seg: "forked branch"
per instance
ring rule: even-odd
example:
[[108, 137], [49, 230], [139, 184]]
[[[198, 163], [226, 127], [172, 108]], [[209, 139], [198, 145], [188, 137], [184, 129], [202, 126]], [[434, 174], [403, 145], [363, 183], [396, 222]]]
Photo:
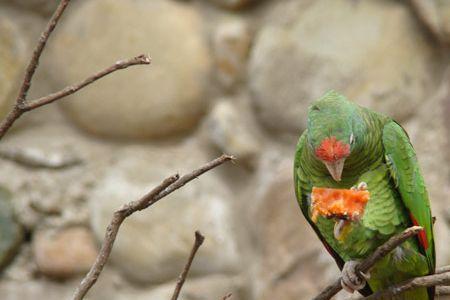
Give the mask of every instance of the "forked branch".
[[163, 182], [140, 199], [125, 204], [114, 213], [111, 221], [106, 230], [105, 236], [99, 253], [93, 265], [90, 270], [78, 286], [73, 296], [73, 300], [82, 300], [91, 287], [95, 284], [109, 257], [119, 229], [122, 223], [127, 217], [136, 212], [147, 208], [159, 200], [173, 192], [204, 173], [226, 162], [235, 159], [231, 156], [223, 155], [213, 160], [199, 168], [181, 177], [177, 174], [166, 178]]
[[44, 105], [48, 104], [74, 93], [101, 78], [115, 71], [126, 68], [130, 66], [137, 65], [150, 64], [151, 60], [148, 56], [142, 55], [126, 60], [122, 60], [76, 84], [68, 86], [59, 91], [37, 99], [28, 101], [27, 97], [32, 81], [34, 74], [39, 63], [40, 58], [50, 36], [68, 5], [71, 0], [62, 0], [41, 35], [27, 67], [14, 107], [0, 124], [0, 140], [20, 116], [26, 112], [37, 108]]

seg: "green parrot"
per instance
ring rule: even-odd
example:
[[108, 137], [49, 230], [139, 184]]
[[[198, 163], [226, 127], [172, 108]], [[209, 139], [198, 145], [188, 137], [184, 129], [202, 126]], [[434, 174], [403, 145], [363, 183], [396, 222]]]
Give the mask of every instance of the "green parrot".
[[[429, 200], [426, 188], [413, 147], [405, 130], [391, 118], [360, 106], [346, 99], [346, 97], [334, 91], [330, 91], [309, 106], [307, 128], [300, 137], [296, 148], [294, 164], [294, 177], [296, 197], [303, 214], [339, 267], [342, 271], [342, 287], [350, 292], [357, 290], [365, 296], [410, 278], [435, 273], [435, 251], [433, 235], [433, 224]], [[313, 187], [348, 189], [367, 189], [371, 195], [362, 216], [356, 220], [319, 216], [314, 222], [311, 217], [311, 192]], [[418, 225], [424, 228], [417, 236], [406, 241], [381, 260], [370, 270], [370, 274], [356, 274], [355, 266], [358, 261], [365, 258], [392, 236], [413, 225]], [[434, 299], [434, 288], [420, 288], [403, 293], [395, 299], [421, 300]]]

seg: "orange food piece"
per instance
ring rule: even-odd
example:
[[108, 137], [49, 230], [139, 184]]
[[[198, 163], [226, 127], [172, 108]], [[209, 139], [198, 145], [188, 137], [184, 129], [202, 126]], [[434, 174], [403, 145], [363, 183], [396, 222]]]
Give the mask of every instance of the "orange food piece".
[[312, 219], [315, 223], [319, 215], [329, 218], [334, 217], [345, 219], [354, 220], [358, 219], [363, 215], [365, 206], [371, 196], [367, 190], [338, 189], [313, 187], [311, 195], [312, 201]]

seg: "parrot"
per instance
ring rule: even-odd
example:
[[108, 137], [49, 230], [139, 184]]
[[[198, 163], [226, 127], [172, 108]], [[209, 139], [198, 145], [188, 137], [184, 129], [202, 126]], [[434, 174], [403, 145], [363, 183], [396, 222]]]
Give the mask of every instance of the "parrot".
[[[296, 199], [304, 216], [342, 272], [341, 284], [344, 289], [351, 293], [358, 291], [365, 296], [387, 288], [395, 284], [414, 277], [433, 274], [435, 270], [435, 250], [433, 232], [433, 221], [427, 189], [418, 162], [415, 151], [406, 132], [400, 124], [390, 117], [361, 106], [349, 100], [338, 92], [331, 90], [315, 101], [308, 108], [307, 125], [296, 146], [294, 160], [294, 183]], [[354, 220], [319, 215], [316, 220], [312, 219], [311, 194], [313, 187], [366, 190], [371, 194], [361, 217]], [[356, 274], [355, 266], [394, 235], [413, 225], [421, 226], [423, 230], [396, 248], [374, 265], [369, 272]], [[394, 299], [423, 300], [434, 299], [434, 288], [417, 288], [394, 297]]]

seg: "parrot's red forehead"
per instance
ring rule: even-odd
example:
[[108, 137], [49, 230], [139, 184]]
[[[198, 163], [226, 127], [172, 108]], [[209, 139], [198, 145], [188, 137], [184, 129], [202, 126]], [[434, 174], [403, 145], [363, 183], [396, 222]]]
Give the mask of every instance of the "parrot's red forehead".
[[317, 148], [316, 147], [315, 153], [318, 158], [324, 161], [333, 162], [346, 157], [350, 154], [350, 145], [337, 140], [335, 136], [330, 136], [332, 137], [325, 138]]

